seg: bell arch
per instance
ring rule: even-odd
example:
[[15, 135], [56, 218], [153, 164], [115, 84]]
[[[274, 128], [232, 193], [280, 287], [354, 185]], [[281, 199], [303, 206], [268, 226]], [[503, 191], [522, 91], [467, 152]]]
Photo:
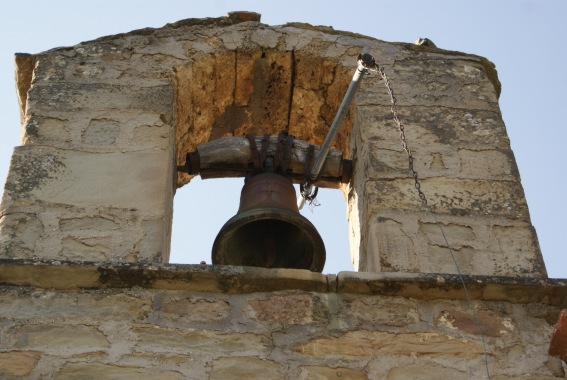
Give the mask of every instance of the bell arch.
[[[353, 67], [344, 67], [337, 61], [306, 53], [257, 47], [244, 49], [227, 50], [199, 56], [190, 63], [175, 68], [175, 99], [174, 118], [176, 157], [177, 165], [185, 164], [186, 154], [195, 150], [197, 146], [223, 137], [266, 134], [275, 135], [284, 130], [298, 138], [319, 144], [324, 140], [352, 77]], [[353, 113], [349, 112], [334, 143], [334, 147], [343, 151], [344, 156], [348, 158], [349, 144], [353, 121]], [[177, 186], [182, 187], [190, 181], [190, 176], [182, 172], [177, 172]], [[347, 240], [347, 231], [340, 231]], [[344, 219], [344, 210], [339, 217]]]
[[[17, 84], [24, 132], [21, 145], [14, 150], [0, 210], [0, 257], [129, 262], [168, 262], [173, 194], [191, 178], [174, 170], [184, 163], [185, 154], [197, 145], [224, 136], [261, 132], [275, 134], [284, 129], [301, 140], [320, 143], [327, 131], [350, 80], [357, 53], [370, 51], [393, 79], [407, 133], [426, 194], [434, 194], [438, 219], [458, 242], [456, 259], [472, 275], [545, 276], [545, 269], [498, 103], [500, 87], [493, 64], [482, 57], [425, 46], [385, 42], [330, 28], [298, 24], [271, 27], [259, 23], [259, 15], [240, 13], [216, 19], [185, 20], [156, 29], [143, 29], [32, 55], [17, 56]], [[416, 199], [390, 111], [390, 99], [377, 76], [364, 81], [334, 146], [354, 161], [354, 172], [346, 193], [352, 254], [358, 270], [369, 271], [456, 273], [443, 241]]]
[[[174, 116], [176, 159], [178, 165], [184, 165], [186, 153], [194, 151], [196, 146], [222, 137], [266, 134], [275, 135], [284, 130], [297, 138], [319, 144], [323, 141], [349, 84], [356, 61], [353, 57], [353, 67], [345, 67], [338, 61], [308, 53], [263, 48], [258, 46], [254, 48], [227, 50], [198, 56], [190, 63], [175, 68], [175, 99]], [[349, 156], [350, 138], [353, 122], [353, 113], [349, 112], [335, 141], [334, 148], [344, 151], [345, 157]], [[186, 173], [178, 173], [177, 187], [181, 187], [190, 180]]]

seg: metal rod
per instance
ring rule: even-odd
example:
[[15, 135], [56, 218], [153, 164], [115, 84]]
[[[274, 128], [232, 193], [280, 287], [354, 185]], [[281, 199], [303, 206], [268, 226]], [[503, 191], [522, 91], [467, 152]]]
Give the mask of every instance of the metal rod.
[[354, 96], [368, 68], [376, 66], [374, 58], [369, 54], [364, 54], [359, 56], [357, 61], [358, 65], [352, 80], [339, 108], [333, 122], [313, 165], [308, 174], [306, 183], [304, 184], [304, 188], [298, 199], [298, 208], [302, 209], [305, 203], [306, 197], [310, 194], [313, 187], [313, 182], [317, 180], [334, 139], [346, 114]]

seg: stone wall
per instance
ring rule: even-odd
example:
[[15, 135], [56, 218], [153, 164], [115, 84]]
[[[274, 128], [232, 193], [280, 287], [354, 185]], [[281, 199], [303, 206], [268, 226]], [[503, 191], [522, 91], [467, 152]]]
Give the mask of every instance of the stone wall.
[[567, 305], [567, 282], [556, 280], [547, 281], [505, 278], [466, 277], [488, 352], [485, 358], [482, 339], [458, 277], [450, 275], [414, 275], [341, 273], [337, 276], [312, 273], [307, 271], [233, 267], [122, 264], [101, 266], [74, 263], [1, 260], [0, 277], [4, 285], [0, 289], [0, 377], [10, 379], [104, 379], [108, 378], [221, 379], [263, 378], [276, 379], [474, 379], [486, 378], [485, 360], [492, 379], [546, 379], [565, 378], [565, 367], [561, 360], [547, 355], [551, 332], [561, 307]]
[[422, 208], [407, 169], [407, 164], [389, 108], [390, 100], [379, 76], [366, 77], [334, 145], [355, 162], [352, 182], [342, 189], [348, 202], [352, 259], [358, 271], [383, 272], [455, 273], [456, 268], [438, 227], [442, 225], [462, 272], [471, 274], [545, 277], [544, 265], [498, 105], [499, 84], [493, 65], [484, 58], [425, 46], [384, 42], [346, 32], [300, 24], [271, 27], [259, 23], [259, 14], [236, 13], [224, 18], [182, 21], [157, 29], [144, 29], [37, 54], [16, 56], [17, 82], [24, 133], [21, 146], [15, 148], [0, 210], [0, 253], [1, 257], [124, 262], [168, 262], [174, 189], [191, 179], [174, 169], [196, 145], [224, 136], [271, 133], [286, 130], [301, 139], [321, 144], [354, 72], [356, 55], [362, 51], [371, 52], [390, 77], [398, 99], [399, 110], [424, 190], [439, 224]]

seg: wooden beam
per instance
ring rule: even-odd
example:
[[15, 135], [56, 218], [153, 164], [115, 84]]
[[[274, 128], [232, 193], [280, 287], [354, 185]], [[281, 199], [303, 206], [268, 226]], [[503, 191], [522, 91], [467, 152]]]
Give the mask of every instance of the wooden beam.
[[[187, 155], [188, 160], [184, 166], [179, 166], [178, 170], [194, 175], [199, 175], [204, 179], [230, 177], [244, 177], [250, 172], [252, 163], [252, 155], [249, 142], [246, 137], [226, 137], [203, 144], [198, 145], [196, 151]], [[340, 184], [350, 181], [351, 167], [351, 161], [343, 159], [343, 153], [338, 150], [330, 150], [321, 171], [321, 178], [317, 185], [323, 187], [337, 188]], [[294, 139], [291, 151], [291, 158], [288, 171], [294, 182], [299, 183], [303, 181], [305, 174], [305, 162], [308, 156], [308, 149], [311, 144], [305, 141]], [[270, 136], [266, 156], [271, 156], [275, 155], [279, 136]], [[259, 136], [254, 138], [259, 151], [261, 149], [263, 137]], [[314, 157], [316, 157], [321, 147], [314, 144]], [[314, 159], [308, 166], [309, 171]]]

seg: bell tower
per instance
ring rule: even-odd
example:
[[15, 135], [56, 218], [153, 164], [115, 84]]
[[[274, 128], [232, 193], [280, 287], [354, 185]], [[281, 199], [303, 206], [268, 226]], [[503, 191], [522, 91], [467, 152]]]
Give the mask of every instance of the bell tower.
[[271, 28], [260, 24], [247, 35], [227, 36], [235, 25], [258, 22], [240, 20], [237, 13], [224, 21], [184, 21], [177, 26], [188, 33], [198, 27], [219, 31], [223, 47], [206, 48], [211, 41], [197, 36], [189, 42], [167, 38], [167, 29], [154, 31], [151, 36], [133, 33], [80, 44], [72, 49], [56, 49], [33, 56], [18, 55], [18, 72], [35, 74], [18, 76], [24, 134], [22, 146], [15, 148], [2, 202], [1, 257], [148, 263], [168, 261], [174, 189], [190, 181], [190, 174], [175, 169], [185, 165], [186, 155], [198, 146], [224, 137], [286, 133], [318, 146], [325, 138], [350, 83], [358, 52], [370, 51], [388, 76], [397, 95], [397, 111], [406, 128], [406, 135], [426, 194], [439, 224], [424, 212], [407, 169], [407, 159], [399, 141], [396, 123], [390, 112], [391, 100], [378, 74], [365, 78], [332, 146], [352, 162], [352, 178], [341, 186], [348, 200], [351, 252], [356, 270], [372, 272], [455, 273], [455, 267], [437, 225], [442, 225], [460, 267], [467, 274], [545, 277], [545, 269], [498, 104], [500, 86], [492, 63], [481, 57], [424, 46], [393, 44], [361, 37], [342, 39], [336, 50], [324, 48], [335, 41], [336, 34], [316, 31], [316, 40], [302, 38], [303, 31], [293, 26]]
[[[257, 13], [235, 12], [225, 17], [183, 20], [157, 29], [143, 29], [32, 55], [19, 53], [16, 58], [23, 140], [13, 154], [0, 208], [0, 378], [94, 378], [102, 373], [112, 378], [217, 379], [262, 377], [278, 379], [341, 378], [365, 379], [450, 378], [565, 378], [565, 322], [552, 331], [559, 317], [567, 321], [567, 280], [548, 279], [498, 104], [500, 86], [493, 63], [482, 57], [423, 45], [393, 43], [307, 24], [264, 25]], [[348, 87], [360, 53], [372, 54], [380, 69], [363, 79], [329, 152], [317, 184], [340, 189], [347, 199], [351, 255], [358, 271], [321, 275], [325, 254], [319, 235], [295, 213], [296, 196], [288, 190], [292, 181], [302, 181], [310, 151], [322, 146]], [[205, 179], [252, 172], [242, 192], [241, 209], [218, 234], [214, 264], [168, 264], [174, 191], [198, 175]], [[276, 223], [256, 225], [266, 214]], [[405, 152], [400, 141], [400, 129], [407, 144]], [[430, 208], [424, 207], [417, 184]]]

